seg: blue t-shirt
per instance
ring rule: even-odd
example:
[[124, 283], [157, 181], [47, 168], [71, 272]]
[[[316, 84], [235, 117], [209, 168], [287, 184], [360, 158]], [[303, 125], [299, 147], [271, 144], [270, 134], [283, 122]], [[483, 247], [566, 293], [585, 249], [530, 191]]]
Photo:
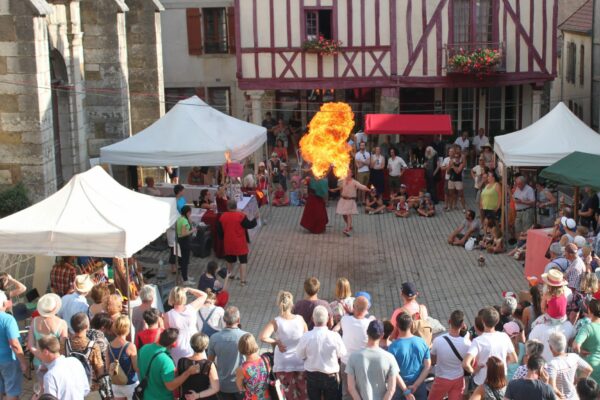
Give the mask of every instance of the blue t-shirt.
[[422, 338], [415, 336], [409, 338], [397, 339], [389, 346], [388, 350], [395, 358], [399, 367], [401, 376], [407, 385], [412, 385], [418, 378], [423, 368], [423, 361], [430, 359], [430, 350], [426, 343]]
[[183, 197], [179, 197], [176, 202], [176, 206], [179, 213], [181, 213], [182, 208], [187, 204], [187, 203], [186, 199], [182, 196]]
[[4, 312], [0, 312], [0, 364], [7, 363], [16, 360], [15, 354], [10, 347], [7, 340], [19, 338], [19, 331], [17, 323], [13, 316]]
[[242, 355], [238, 352], [238, 344], [239, 340], [246, 332], [238, 328], [233, 329], [226, 328], [221, 331], [211, 335], [207, 352], [207, 356], [211, 356], [216, 357], [219, 368], [217, 368], [219, 379], [220, 391], [224, 393], [236, 393], [239, 391], [235, 383], [236, 377], [236, 369], [243, 363], [244, 359]]

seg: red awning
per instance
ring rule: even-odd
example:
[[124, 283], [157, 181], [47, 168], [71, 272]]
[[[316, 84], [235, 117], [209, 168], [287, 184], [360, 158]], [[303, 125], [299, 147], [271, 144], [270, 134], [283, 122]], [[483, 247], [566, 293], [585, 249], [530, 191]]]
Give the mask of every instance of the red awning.
[[452, 135], [451, 116], [446, 114], [367, 114], [365, 121], [365, 133], [370, 134], [391, 134], [414, 135]]

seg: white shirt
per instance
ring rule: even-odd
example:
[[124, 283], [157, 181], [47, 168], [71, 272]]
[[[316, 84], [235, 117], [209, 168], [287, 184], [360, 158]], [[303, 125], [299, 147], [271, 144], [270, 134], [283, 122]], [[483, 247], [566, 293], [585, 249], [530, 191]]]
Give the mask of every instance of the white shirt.
[[591, 368], [591, 366], [577, 354], [573, 353], [568, 353], [563, 356], [553, 358], [548, 364], [548, 370], [550, 378], [555, 378], [558, 390], [565, 395], [565, 399], [574, 400], [579, 400], [574, 383], [577, 369], [582, 369]]
[[459, 145], [463, 151], [467, 150], [470, 144], [469, 139], [464, 139], [461, 137], [463, 136], [459, 137], [455, 140], [454, 144]]
[[372, 154], [371, 156], [373, 164], [373, 169], [378, 169], [376, 170], [383, 169], [385, 166], [385, 158], [381, 153], [378, 157], [376, 154]]
[[543, 324], [539, 324], [534, 327], [530, 333], [529, 339], [536, 339], [544, 344], [544, 348], [542, 353], [542, 357], [548, 362], [552, 360], [553, 356], [549, 347], [549, 336], [554, 332], [560, 332], [564, 334], [568, 341], [575, 335], [575, 331], [573, 325], [568, 321], [566, 321], [561, 324], [555, 325]]
[[361, 131], [360, 131], [355, 134], [356, 147], [358, 151], [361, 142], [365, 143], [367, 142], [367, 138], [365, 133]]
[[503, 332], [486, 332], [475, 338], [472, 343], [467, 353], [475, 357], [477, 366], [482, 366], [478, 373], [474, 375], [474, 380], [477, 385], [483, 384], [485, 380], [487, 372], [486, 361], [492, 356], [499, 358], [504, 363], [506, 372], [506, 363], [507, 355], [514, 352], [514, 347], [508, 335]]
[[445, 174], [445, 180], [449, 180], [450, 177], [449, 172], [449, 168], [448, 170], [450, 163], [450, 157], [445, 157], [442, 162], [441, 167], [443, 169], [446, 171]]
[[366, 347], [368, 341], [368, 337], [366, 331], [370, 322], [375, 318], [371, 317], [358, 319], [350, 315], [344, 315], [340, 321], [343, 334], [342, 339], [347, 351], [345, 355], [341, 357], [342, 363], [347, 364], [350, 354], [360, 350]]
[[80, 361], [73, 357], [65, 357], [61, 355], [48, 365], [48, 371], [44, 376], [43, 382], [45, 393], [51, 394], [62, 400], [80, 400], [89, 394], [90, 390], [88, 378]]
[[460, 356], [464, 358], [468, 351], [471, 344], [470, 339], [461, 336], [455, 337], [448, 334], [445, 334], [434, 339], [431, 350], [431, 354], [436, 356], [435, 372], [435, 376], [438, 377], [450, 380], [458, 379], [464, 375], [463, 371], [462, 362], [455, 354], [447, 342], [443, 337], [448, 337], [454, 345]]
[[362, 166], [358, 168], [357, 172], [369, 172], [369, 168], [370, 160], [371, 157], [369, 152], [365, 150], [364, 152], [358, 151], [355, 156], [355, 160], [357, 160], [365, 164], [362, 164]]
[[[535, 195], [534, 191], [531, 186], [525, 185], [522, 189], [516, 188], [512, 198], [519, 199], [523, 201], [535, 201]], [[516, 210], [522, 210], [533, 207], [533, 205], [530, 205], [515, 203]]]
[[388, 164], [389, 176], [393, 176], [395, 177], [400, 176], [402, 168], [407, 168], [407, 164], [405, 162], [401, 157], [397, 156], [393, 157], [395, 158], [389, 158], [388, 160]]
[[476, 178], [474, 182], [474, 185], [475, 189], [480, 189], [482, 185], [483, 181], [482, 177], [484, 172], [484, 170], [481, 166], [477, 165], [472, 168], [472, 170], [475, 174]]
[[481, 151], [481, 147], [485, 145], [490, 145], [489, 140], [487, 136], [482, 136], [476, 135], [473, 139], [473, 145], [476, 149], [476, 153], [478, 153]]
[[338, 358], [344, 357], [347, 352], [344, 344], [339, 334], [331, 331], [325, 326], [315, 327], [310, 331], [306, 332], [301, 338], [296, 350], [298, 357], [304, 361], [304, 370], [311, 372], [321, 372], [327, 374], [331, 374], [339, 372], [340, 368]]

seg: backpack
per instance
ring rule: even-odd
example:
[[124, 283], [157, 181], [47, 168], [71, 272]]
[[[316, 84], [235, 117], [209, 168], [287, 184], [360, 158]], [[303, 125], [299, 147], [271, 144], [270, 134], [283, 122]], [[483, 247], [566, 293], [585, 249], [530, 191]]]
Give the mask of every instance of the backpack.
[[77, 359], [81, 363], [83, 367], [89, 382], [92, 383], [92, 368], [89, 359], [95, 343], [94, 339], [89, 341], [86, 347], [85, 352], [77, 351], [73, 351], [70, 339], [67, 339], [65, 345], [65, 353], [67, 357], [72, 357]]
[[112, 383], [116, 385], [127, 385], [128, 380], [128, 376], [120, 365], [120, 359], [123, 352], [128, 347], [129, 343], [127, 343], [119, 350], [119, 355], [115, 358], [114, 354], [111, 347], [109, 352], [109, 356], [113, 359], [109, 366], [109, 374], [111, 378]]
[[426, 343], [430, 348], [432, 343], [433, 337], [433, 329], [430, 323], [425, 319], [421, 319], [422, 309], [422, 305], [419, 305], [419, 312], [413, 314], [413, 321], [411, 331], [413, 335], [421, 337]]
[[206, 318], [206, 319], [202, 317], [202, 315], [199, 310], [198, 314], [203, 324], [202, 326], [201, 333], [202, 333], [206, 334], [209, 338], [214, 334], [218, 332], [219, 331], [215, 329], [208, 324], [208, 320], [209, 320], [216, 309], [216, 305], [210, 312]]

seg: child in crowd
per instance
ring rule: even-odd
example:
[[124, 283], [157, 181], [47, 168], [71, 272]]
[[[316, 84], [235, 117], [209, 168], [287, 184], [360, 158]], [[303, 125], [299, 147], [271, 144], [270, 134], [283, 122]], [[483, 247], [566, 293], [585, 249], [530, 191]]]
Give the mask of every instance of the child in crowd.
[[410, 196], [408, 199], [408, 203], [410, 208], [418, 209], [420, 205], [424, 200], [426, 191], [423, 188], [419, 190], [419, 192], [418, 196]]
[[493, 238], [494, 234], [493, 231], [496, 224], [494, 219], [492, 218], [485, 217], [483, 223], [483, 231], [482, 238], [479, 245], [480, 249], [487, 249], [487, 247], [493, 243]]
[[400, 217], [405, 218], [409, 217], [409, 205], [407, 201], [405, 196], [400, 196], [400, 197], [396, 206], [396, 210], [395, 213], [396, 217]]
[[503, 253], [505, 250], [504, 245], [503, 234], [501, 229], [498, 225], [493, 228], [493, 238], [491, 243], [487, 245], [486, 249], [488, 253], [498, 254], [499, 253]]
[[433, 217], [435, 214], [435, 208], [433, 202], [432, 202], [430, 193], [425, 193], [425, 196], [423, 201], [419, 206], [417, 210], [417, 212], [420, 216], [427, 217]]
[[370, 215], [383, 213], [385, 209], [381, 195], [377, 195], [375, 188], [372, 188], [368, 194], [366, 200], [365, 208], [365, 212]]
[[399, 189], [398, 192], [394, 193], [390, 193], [390, 200], [388, 208], [389, 211], [394, 211], [401, 196], [408, 197], [407, 190], [407, 188], [405, 184], [401, 184]]
[[292, 178], [291, 182], [290, 201], [290, 205], [295, 206], [300, 206], [304, 205], [303, 193], [301, 188], [299, 186], [299, 181], [293, 180]]
[[277, 184], [273, 196], [272, 205], [278, 207], [283, 206], [287, 206], [291, 203], [286, 193], [281, 184]]
[[543, 293], [541, 303], [541, 310], [544, 314], [544, 318], [539, 318], [531, 326], [541, 323], [559, 323], [566, 320], [567, 312], [567, 295], [565, 289], [567, 282], [564, 278], [562, 272], [557, 269], [552, 269], [542, 275], [542, 279], [544, 283]]

